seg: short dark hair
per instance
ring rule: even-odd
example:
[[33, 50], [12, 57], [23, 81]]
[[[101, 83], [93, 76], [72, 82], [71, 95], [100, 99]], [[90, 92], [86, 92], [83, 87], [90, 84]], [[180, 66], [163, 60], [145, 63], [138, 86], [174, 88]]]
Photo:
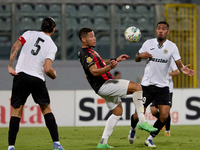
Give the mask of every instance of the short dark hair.
[[79, 37], [80, 40], [88, 34], [88, 33], [94, 31], [90, 28], [85, 28], [87, 27], [83, 28], [79, 30], [79, 35], [78, 33]]
[[119, 71], [116, 71], [115, 70], [114, 75], [121, 74]]
[[163, 24], [167, 25], [167, 26], [169, 30], [169, 24], [165, 21], [161, 21], [157, 23], [157, 27], [159, 24]]
[[47, 33], [51, 33], [53, 30], [53, 29], [56, 25], [56, 23], [54, 19], [50, 17], [46, 18], [42, 21], [42, 23], [41, 28], [43, 32]]

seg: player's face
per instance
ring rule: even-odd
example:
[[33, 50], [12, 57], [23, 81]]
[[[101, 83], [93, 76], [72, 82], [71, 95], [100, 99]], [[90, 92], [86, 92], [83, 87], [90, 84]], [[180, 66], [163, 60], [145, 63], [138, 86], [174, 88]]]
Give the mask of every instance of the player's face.
[[92, 31], [93, 32], [89, 32], [86, 37], [85, 40], [85, 42], [86, 46], [91, 47], [96, 47], [96, 40], [94, 32]]
[[169, 30], [166, 24], [158, 24], [156, 29], [157, 39], [160, 41], [166, 40], [168, 33], [169, 35]]

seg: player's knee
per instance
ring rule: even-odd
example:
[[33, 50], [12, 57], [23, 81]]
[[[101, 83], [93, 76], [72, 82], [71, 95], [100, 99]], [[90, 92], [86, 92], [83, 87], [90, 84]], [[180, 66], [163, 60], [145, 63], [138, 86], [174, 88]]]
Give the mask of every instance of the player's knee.
[[127, 94], [133, 94], [131, 93], [142, 91], [142, 88], [140, 84], [130, 81], [128, 88]]
[[153, 107], [150, 107], [151, 112], [153, 116], [156, 116], [157, 112], [157, 108]]
[[122, 116], [123, 112], [124, 111], [119, 109], [113, 113], [114, 115], [118, 116]]
[[160, 119], [161, 122], [165, 123], [167, 120], [169, 114], [164, 114], [160, 115], [159, 119]]
[[40, 105], [40, 108], [43, 115], [50, 113], [51, 111], [50, 105], [49, 104], [47, 105]]
[[123, 112], [123, 110], [121, 110], [120, 112], [119, 110], [118, 116], [122, 116]]
[[123, 109], [119, 107], [116, 107], [113, 111], [112, 109], [112, 113], [117, 116], [122, 116], [123, 112]]
[[142, 91], [142, 88], [140, 84], [136, 83], [136, 93], [138, 91]]
[[122, 116], [122, 113], [118, 112], [118, 113], [113, 114], [117, 116]]

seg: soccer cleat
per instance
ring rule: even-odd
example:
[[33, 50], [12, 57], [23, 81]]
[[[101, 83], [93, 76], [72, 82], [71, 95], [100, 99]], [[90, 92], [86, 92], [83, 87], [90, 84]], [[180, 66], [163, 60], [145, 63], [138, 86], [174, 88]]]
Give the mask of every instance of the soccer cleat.
[[63, 145], [56, 144], [58, 143], [53, 143], [53, 150], [66, 150], [61, 146]]
[[132, 129], [129, 131], [128, 140], [130, 144], [133, 144], [135, 139], [136, 131], [136, 127], [135, 130], [132, 130]]
[[138, 123], [137, 126], [139, 129], [144, 130], [150, 132], [155, 132], [159, 129], [153, 127], [147, 122], [146, 122], [142, 124]]
[[114, 148], [114, 147], [107, 145], [109, 144], [104, 144], [98, 143], [97, 148]]
[[152, 147], [156, 147], [156, 145], [154, 145], [153, 141], [150, 139], [145, 141], [145, 146]]
[[165, 132], [164, 137], [169, 136], [170, 136], [170, 132]]
[[14, 150], [14, 147], [11, 148], [7, 150]]
[[165, 124], [161, 130], [160, 129], [161, 132], [165, 130]]

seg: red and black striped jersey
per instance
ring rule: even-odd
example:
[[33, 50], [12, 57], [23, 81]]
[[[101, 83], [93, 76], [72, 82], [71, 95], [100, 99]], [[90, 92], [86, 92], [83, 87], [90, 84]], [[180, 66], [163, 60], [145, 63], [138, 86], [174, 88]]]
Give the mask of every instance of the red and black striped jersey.
[[103, 60], [98, 53], [90, 48], [82, 48], [79, 53], [79, 56], [80, 62], [83, 68], [87, 79], [89, 83], [96, 93], [97, 93], [99, 89], [105, 82], [106, 81], [113, 78], [110, 72], [109, 71], [105, 73], [100, 76], [93, 76], [89, 70], [89, 69], [92, 65], [96, 65], [98, 69], [99, 68], [102, 68], [106, 66], [106, 65], [103, 61]]

